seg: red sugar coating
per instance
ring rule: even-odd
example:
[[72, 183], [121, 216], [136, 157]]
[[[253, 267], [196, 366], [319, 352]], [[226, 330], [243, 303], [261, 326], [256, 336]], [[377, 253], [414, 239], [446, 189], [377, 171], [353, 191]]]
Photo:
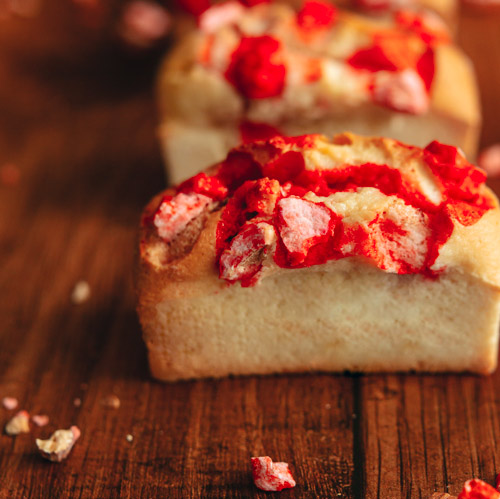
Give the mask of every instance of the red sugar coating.
[[255, 277], [262, 267], [262, 260], [259, 256], [264, 257], [266, 249], [265, 227], [273, 228], [270, 224], [262, 223], [247, 223], [231, 241], [230, 245], [221, 255], [220, 259], [219, 276], [231, 282], [240, 281], [243, 287], [248, 287], [256, 283]]
[[416, 64], [416, 70], [424, 82], [426, 88], [428, 92], [430, 91], [434, 77], [435, 71], [435, 60], [434, 53], [433, 49], [429, 47], [422, 55], [419, 59]]
[[273, 213], [276, 202], [281, 195], [279, 181], [264, 178], [257, 180], [245, 182], [237, 189], [229, 200], [222, 213], [221, 219], [217, 227], [216, 248], [218, 258], [223, 250], [227, 248], [231, 240], [238, 232], [241, 227], [249, 220], [256, 218], [270, 221]]
[[180, 8], [191, 14], [195, 16], [199, 16], [210, 7], [211, 3], [210, 0], [177, 0], [177, 4], [178, 4]]
[[280, 41], [268, 35], [254, 37], [242, 37], [238, 46], [231, 56], [231, 60], [225, 76], [230, 83], [236, 88], [241, 95], [249, 99], [261, 99], [279, 96], [283, 92], [285, 85], [286, 69], [282, 52], [282, 46]]
[[305, 166], [304, 159], [302, 153], [295, 151], [286, 152], [262, 166], [262, 175], [277, 180], [282, 183], [295, 179], [304, 170]]
[[231, 192], [237, 189], [241, 184], [247, 180], [254, 180], [261, 177], [260, 166], [255, 160], [251, 154], [243, 151], [233, 150], [228, 155], [226, 159], [222, 164], [220, 169], [216, 176], [223, 184], [228, 187]]
[[449, 201], [452, 201], [448, 207], [451, 214], [463, 225], [471, 225], [477, 222], [486, 210], [493, 208], [494, 204], [492, 200], [480, 194], [479, 187], [486, 182], [486, 174], [481, 170], [468, 162], [456, 148], [434, 141], [424, 149], [425, 159], [434, 174], [440, 179]]
[[187, 180], [178, 187], [177, 192], [187, 193], [192, 192], [205, 195], [215, 200], [222, 200], [228, 195], [228, 188], [221, 181], [218, 177], [213, 176], [209, 176], [205, 173], [202, 172]]
[[[255, 284], [262, 261], [260, 257], [275, 248], [273, 258], [278, 267], [289, 268], [307, 267], [350, 256], [364, 256], [381, 269], [402, 274], [420, 273], [432, 277], [437, 274], [431, 268], [439, 255], [439, 251], [453, 233], [455, 221], [465, 226], [475, 224], [495, 203], [484, 191], [485, 173], [470, 164], [455, 147], [433, 142], [420, 153], [434, 175], [436, 186], [440, 190], [442, 202], [437, 206], [426, 198], [412, 178], [385, 164], [340, 165], [334, 169], [306, 170], [303, 152], [316, 146], [317, 136], [280, 137], [233, 150], [212, 176], [203, 172], [180, 185], [177, 195], [205, 196], [217, 202], [227, 201], [216, 229], [216, 259], [222, 278], [232, 282], [239, 280], [246, 286]], [[326, 197], [339, 192], [354, 192], [363, 187], [377, 188], [383, 194], [399, 198], [402, 202], [393, 214], [384, 211], [371, 221], [349, 225], [326, 205], [303, 198], [309, 192]], [[163, 203], [171, 203], [171, 197], [166, 197], [155, 212], [161, 212]], [[398, 144], [418, 153], [419, 148]], [[155, 219], [153, 214], [145, 223]], [[237, 251], [242, 251], [241, 262]], [[265, 236], [270, 240], [264, 244]]]
[[255, 484], [259, 489], [267, 491], [280, 491], [286, 488], [290, 488], [295, 487], [296, 483], [289, 469], [287, 463], [279, 462], [274, 463], [269, 456], [263, 457], [255, 457], [251, 458], [253, 479]]
[[348, 64], [358, 69], [366, 69], [370, 71], [378, 71], [382, 70], [393, 71], [414, 67], [426, 47], [424, 43], [412, 43], [407, 34], [395, 29], [389, 29], [375, 34], [372, 45], [356, 52], [347, 60]]
[[[280, 137], [260, 146], [269, 152], [269, 160], [260, 166], [261, 175], [273, 178], [273, 203], [278, 205], [273, 221], [278, 237], [274, 259], [278, 266], [287, 268], [306, 267], [353, 254], [366, 256], [381, 268], [388, 269], [403, 274], [420, 272], [432, 276], [431, 268], [439, 254], [439, 249], [450, 237], [454, 227], [453, 219], [465, 224], [475, 223], [494, 204], [479, 193], [479, 188], [484, 181], [482, 172], [468, 163], [457, 152], [455, 148], [433, 143], [424, 152], [424, 157], [442, 185], [443, 194], [445, 201], [439, 206], [432, 205], [409, 179], [403, 179], [400, 171], [385, 165], [370, 164], [350, 165], [334, 170], [306, 171], [302, 152], [288, 150], [280, 154], [275, 152], [286, 147], [290, 140]], [[360, 187], [375, 187], [385, 194], [398, 196], [407, 204], [420, 210], [427, 218], [427, 241], [424, 245], [425, 254], [418, 265], [407, 259], [404, 241], [405, 230], [393, 221], [386, 219], [377, 220], [371, 228], [345, 229], [339, 216], [332, 213], [329, 230], [318, 237], [304, 238], [302, 251], [291, 247], [283, 233], [283, 218], [280, 206], [290, 196], [304, 196], [308, 191], [324, 197], [340, 191], [354, 191]], [[250, 216], [265, 216], [268, 221], [268, 215], [249, 207], [248, 197], [251, 190], [249, 183], [245, 183], [233, 196], [223, 212], [217, 234], [217, 252], [219, 256]], [[258, 194], [269, 197], [271, 189], [261, 182]], [[300, 242], [302, 222], [294, 228]], [[342, 252], [349, 245], [355, 249], [354, 253]], [[300, 142], [308, 144], [307, 138], [301, 137]], [[277, 194], [277, 187], [281, 183], [281, 193]], [[387, 254], [393, 259], [388, 264]], [[468, 174], [473, 180], [467, 179]]]
[[340, 218], [329, 209], [321, 203], [316, 204], [306, 200], [292, 196], [279, 200], [275, 223], [280, 235], [280, 240], [275, 257], [275, 261], [280, 267], [289, 268], [305, 267], [316, 264], [326, 262], [335, 250], [334, 245], [336, 230]]
[[372, 45], [354, 52], [346, 61], [353, 68], [372, 72], [385, 71], [393, 72], [408, 69], [414, 69], [420, 76], [424, 82], [427, 90], [429, 92], [434, 76], [435, 69], [434, 58], [434, 50], [425, 43], [414, 39], [410, 39], [406, 33], [396, 30], [385, 30], [375, 35]]
[[420, 36], [425, 43], [445, 43], [450, 42], [450, 34], [444, 22], [435, 14], [429, 12], [421, 13], [405, 9], [401, 9], [395, 13], [395, 20], [398, 25], [415, 33]]
[[334, 6], [328, 3], [315, 0], [306, 0], [297, 15], [297, 23], [301, 29], [308, 31], [330, 28], [336, 21], [338, 12]]
[[399, 69], [397, 65], [388, 55], [380, 45], [373, 45], [373, 46], [359, 50], [353, 54], [347, 59], [347, 63], [356, 69], [368, 70], [373, 72], [380, 71], [396, 71]]
[[459, 494], [457, 499], [500, 499], [500, 493], [492, 487], [483, 481], [478, 479], [473, 479], [467, 481], [464, 485], [463, 491]]
[[268, 140], [277, 136], [282, 135], [280, 131], [276, 128], [270, 125], [263, 123], [259, 123], [248, 121], [244, 121], [240, 123], [240, 135], [242, 143], [246, 143], [263, 140]]

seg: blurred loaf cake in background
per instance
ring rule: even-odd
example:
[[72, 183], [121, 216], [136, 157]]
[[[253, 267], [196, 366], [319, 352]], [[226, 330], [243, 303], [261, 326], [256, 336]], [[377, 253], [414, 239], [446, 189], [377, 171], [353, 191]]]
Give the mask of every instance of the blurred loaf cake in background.
[[468, 59], [451, 41], [445, 24], [433, 17], [421, 16], [410, 10], [400, 10], [390, 19], [375, 20], [338, 10], [325, 2], [308, 1], [298, 12], [284, 4], [263, 4], [248, 8], [234, 1], [207, 10], [199, 19], [199, 28], [184, 36], [166, 59], [160, 70], [158, 88], [160, 121], [159, 134], [170, 180], [178, 183], [211, 163], [222, 160], [227, 150], [242, 142], [279, 135], [318, 133], [329, 135], [346, 130], [365, 134], [386, 136], [421, 146], [435, 139], [458, 146], [471, 158], [475, 157], [480, 124], [480, 111], [474, 71]]

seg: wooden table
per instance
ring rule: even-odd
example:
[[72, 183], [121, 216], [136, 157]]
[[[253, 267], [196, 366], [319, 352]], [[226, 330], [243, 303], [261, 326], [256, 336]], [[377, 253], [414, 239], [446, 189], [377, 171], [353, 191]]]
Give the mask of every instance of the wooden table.
[[[50, 415], [50, 425], [16, 437], [0, 436], [0, 498], [116, 497], [221, 498], [267, 497], [253, 486], [249, 466], [252, 455], [268, 455], [291, 464], [298, 486], [281, 497], [312, 498], [428, 498], [435, 491], [458, 493], [464, 481], [476, 475], [492, 483], [500, 465], [496, 444], [500, 431], [500, 372], [490, 377], [462, 376], [347, 376], [305, 375], [162, 384], [149, 379], [146, 356], [134, 308], [131, 271], [136, 227], [141, 209], [151, 195], [163, 186], [162, 166], [155, 136], [155, 111], [151, 88], [159, 51], [142, 54], [124, 51], [109, 33], [118, 3], [112, 1], [98, 30], [79, 25], [74, 3], [49, 1], [33, 19], [15, 18], [0, 20], [0, 166], [10, 162], [20, 173], [19, 182], [5, 174], [0, 187], [0, 396], [17, 396], [21, 409]], [[476, 63], [483, 93], [485, 113], [484, 145], [500, 140], [500, 11], [481, 13], [469, 7], [463, 14], [460, 40]], [[66, 462], [54, 465], [41, 459], [35, 451], [34, 438], [73, 424], [80, 426], [82, 435]], [[89, 300], [79, 305], [71, 302], [72, 288], [82, 278], [92, 287]], [[102, 406], [102, 398], [115, 393], [122, 403], [117, 410]], [[0, 424], [4, 424], [12, 413], [0, 407]]]

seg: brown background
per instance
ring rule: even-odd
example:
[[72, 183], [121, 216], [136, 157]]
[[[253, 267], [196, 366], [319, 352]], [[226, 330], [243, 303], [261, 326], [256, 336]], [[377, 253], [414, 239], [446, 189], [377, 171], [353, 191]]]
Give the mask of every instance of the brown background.
[[[110, 1], [101, 16], [92, 14], [82, 23], [82, 12], [72, 2], [47, 1], [34, 18], [12, 17], [0, 19], [0, 166], [10, 162], [21, 171], [17, 185], [0, 184], [0, 396], [17, 396], [23, 409], [51, 416], [51, 425], [14, 438], [0, 435], [0, 497], [126, 497], [219, 498], [266, 497], [252, 485], [249, 467], [251, 455], [266, 455], [289, 462], [298, 484], [294, 490], [283, 492], [281, 497], [427, 498], [435, 491], [458, 493], [466, 479], [476, 476], [492, 482], [500, 467], [496, 444], [500, 431], [500, 372], [486, 379], [473, 376], [333, 376], [321, 375], [231, 379], [164, 385], [151, 380], [134, 308], [131, 272], [136, 227], [142, 205], [164, 185], [160, 156], [155, 137], [155, 110], [151, 87], [160, 50], [140, 53], [124, 49], [113, 34], [120, 5]], [[500, 8], [489, 10], [465, 7], [461, 17], [460, 42], [476, 63], [482, 91], [485, 121], [482, 145], [500, 141]], [[83, 435], [66, 462], [52, 465], [35, 453], [34, 438], [72, 424], [80, 426]], [[86, 303], [74, 306], [69, 298], [74, 285], [80, 278], [89, 281], [93, 295]], [[113, 392], [122, 400], [120, 409], [104, 409], [100, 400]], [[12, 414], [0, 407], [0, 425]], [[74, 397], [82, 400], [81, 408], [73, 405]]]

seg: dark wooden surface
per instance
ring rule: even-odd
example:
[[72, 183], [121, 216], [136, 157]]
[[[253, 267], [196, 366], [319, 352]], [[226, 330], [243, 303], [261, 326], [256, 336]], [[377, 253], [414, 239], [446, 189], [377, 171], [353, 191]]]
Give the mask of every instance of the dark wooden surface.
[[[131, 271], [136, 227], [141, 208], [164, 183], [155, 130], [155, 108], [151, 89], [159, 52], [138, 53], [122, 48], [112, 32], [119, 4], [111, 2], [93, 29], [80, 23], [77, 8], [70, 2], [45, 2], [38, 16], [28, 19], [17, 17], [0, 20], [0, 165], [13, 164], [21, 172], [17, 185], [0, 184], [0, 396], [16, 396], [27, 411], [50, 415], [50, 425], [15, 438], [0, 435], [0, 498], [119, 497], [226, 498], [267, 497], [252, 486], [249, 464], [251, 455], [266, 455], [289, 462], [298, 484], [295, 489], [281, 493], [284, 498], [428, 498], [435, 491], [458, 493], [464, 481], [476, 475], [492, 483], [500, 465], [496, 444], [500, 433], [500, 372], [490, 377], [460, 376], [290, 376], [191, 382], [166, 385], [151, 381], [135, 312]], [[482, 90], [486, 125], [482, 139], [483, 146], [500, 140], [500, 10], [481, 11], [468, 7], [462, 15], [460, 41], [476, 63]], [[65, 463], [46, 463], [35, 453], [34, 438], [73, 424], [79, 425], [83, 434]], [[77, 306], [70, 299], [73, 287], [80, 278], [90, 282], [91, 298]], [[112, 393], [121, 399], [120, 409], [103, 408], [101, 400]], [[4, 424], [12, 413], [0, 407], [0, 424]], [[74, 407], [74, 398], [81, 398], [81, 407]]]

